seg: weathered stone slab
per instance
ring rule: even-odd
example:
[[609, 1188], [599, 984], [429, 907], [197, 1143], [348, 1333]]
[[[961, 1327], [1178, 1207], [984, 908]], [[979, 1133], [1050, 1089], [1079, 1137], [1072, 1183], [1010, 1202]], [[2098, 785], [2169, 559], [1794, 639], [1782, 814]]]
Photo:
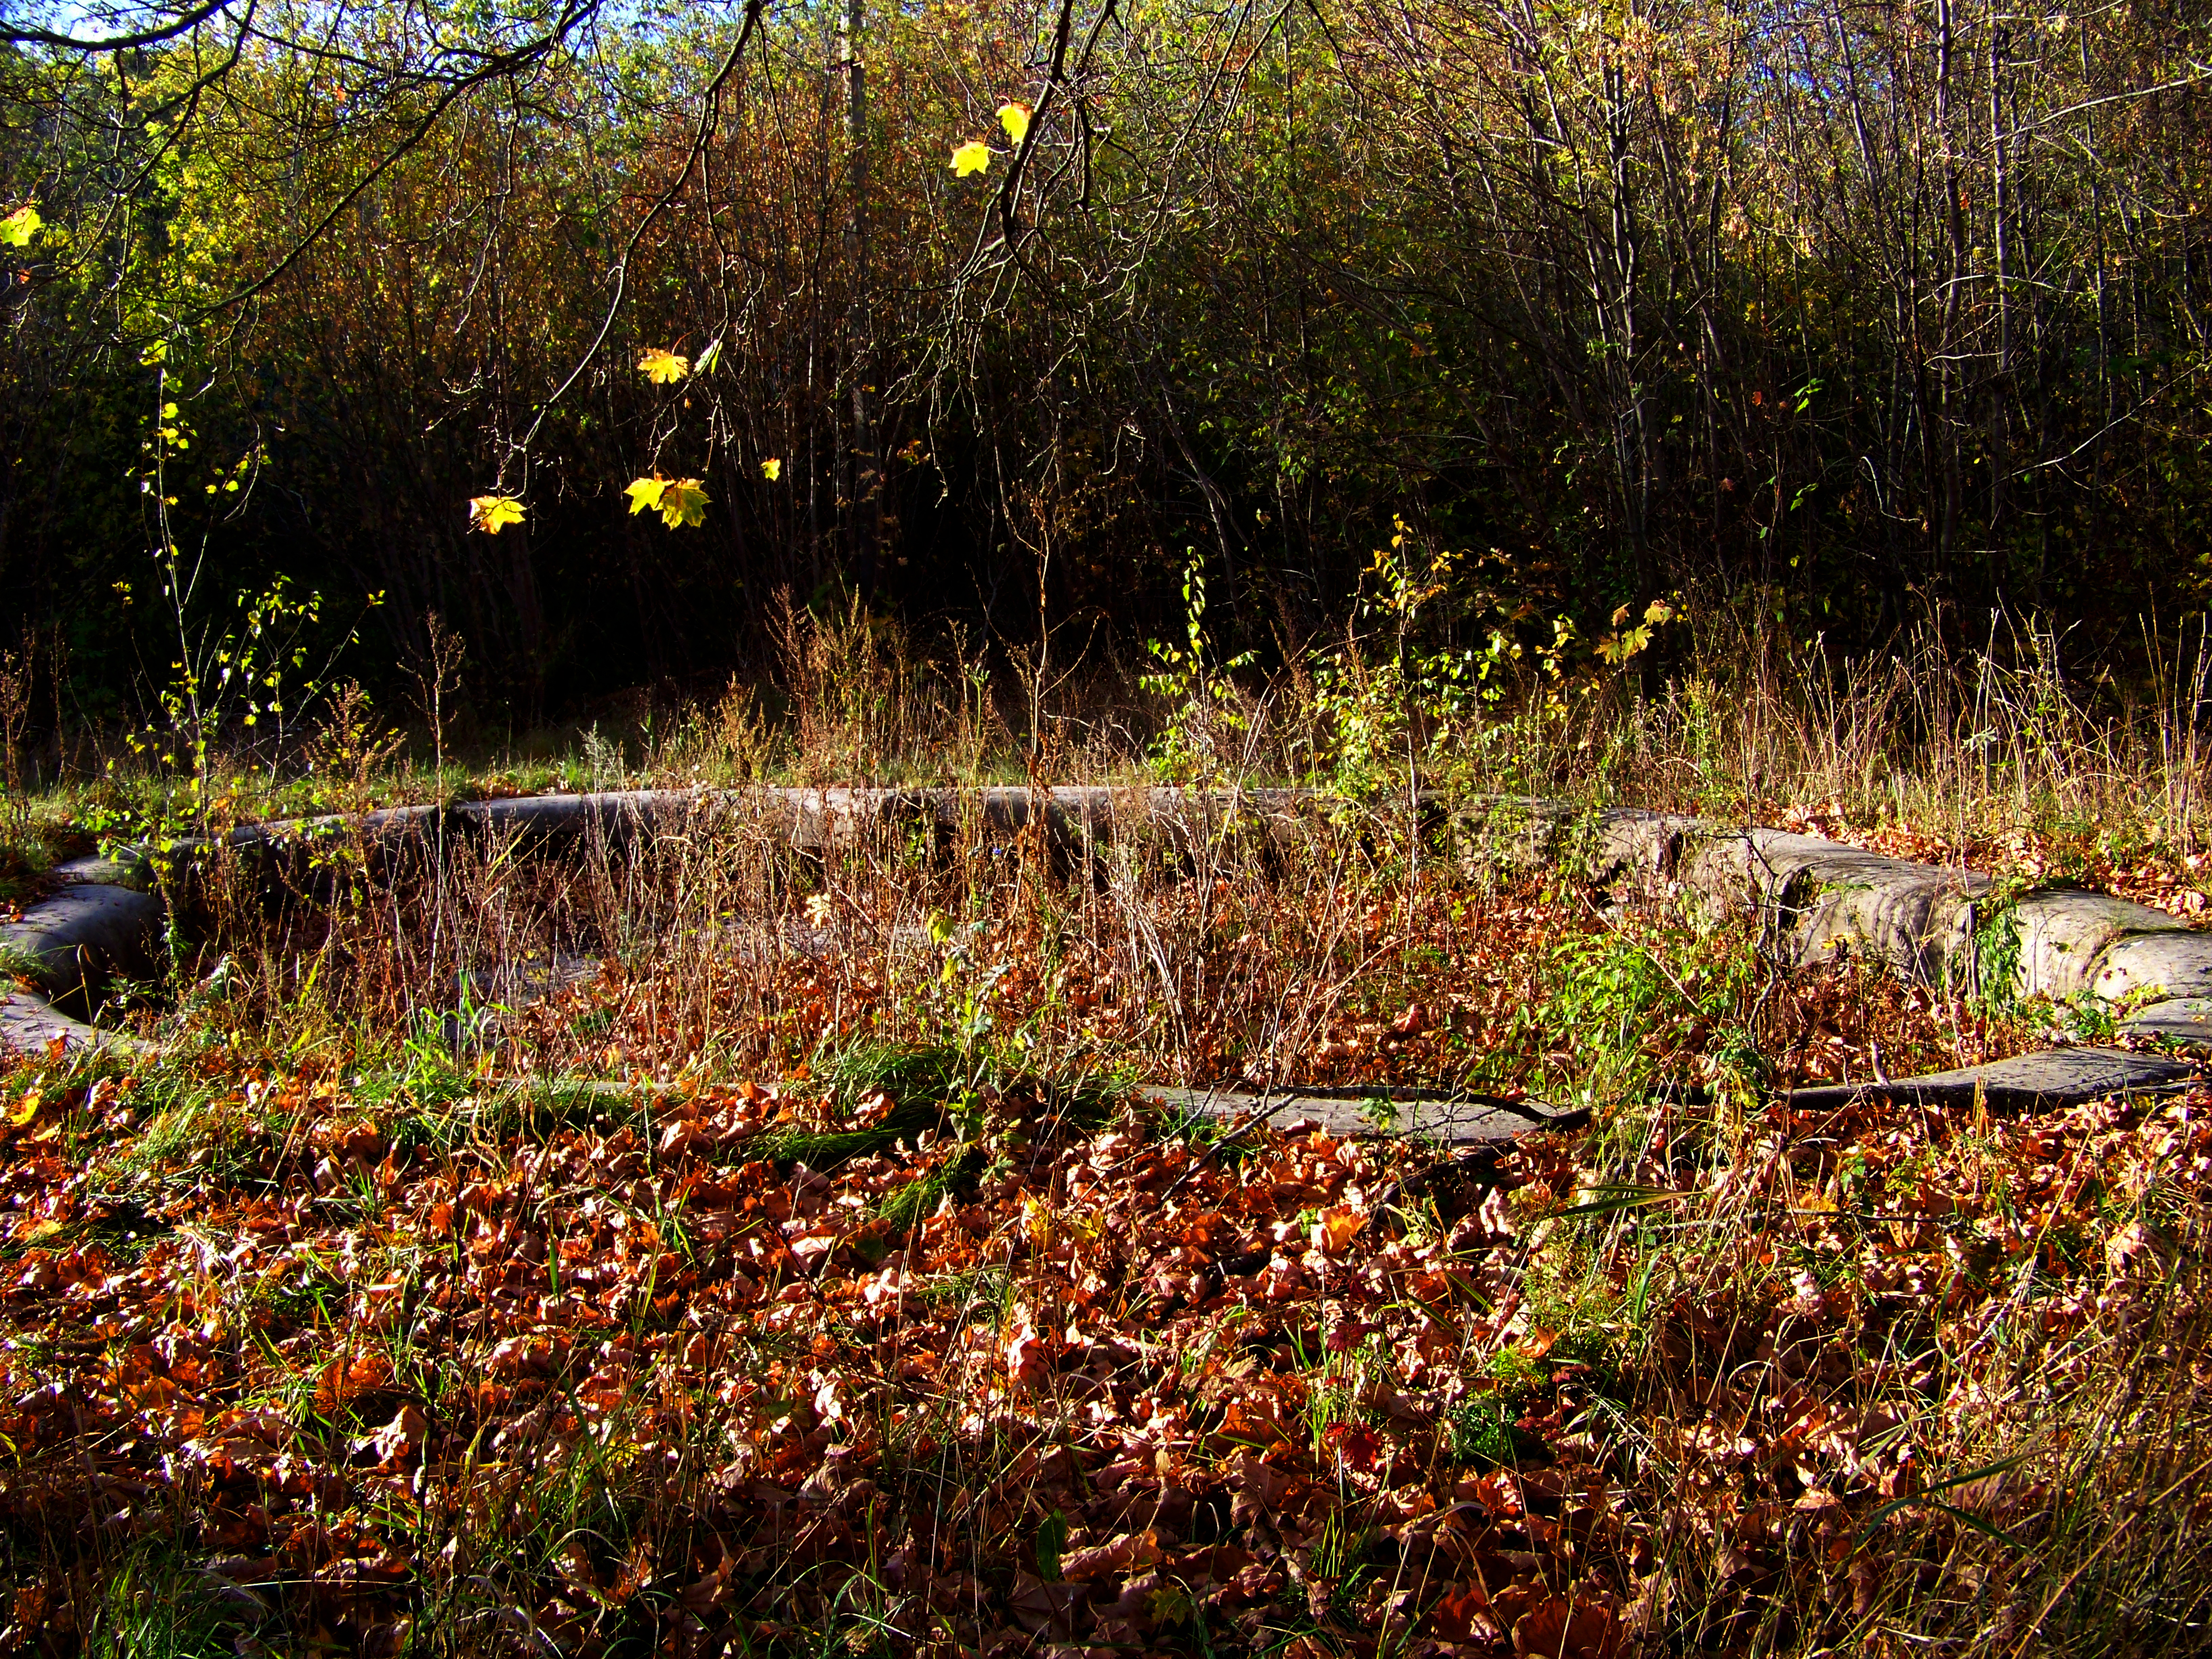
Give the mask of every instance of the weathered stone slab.
[[1498, 796], [1472, 799], [1452, 809], [1449, 823], [1462, 869], [1471, 874], [1493, 869], [1523, 870], [1547, 866], [1556, 859], [1578, 815], [1569, 803], [1529, 796]]
[[2070, 996], [2092, 988], [2106, 951], [2116, 941], [2130, 935], [2187, 930], [2166, 914], [2112, 896], [2065, 890], [2031, 893], [2011, 908], [2010, 915], [2016, 927], [2020, 954], [2014, 989], [2021, 995]]
[[[440, 835], [501, 837], [518, 851], [578, 843], [606, 846], [733, 823], [822, 852], [902, 825], [1008, 831], [1041, 824], [1058, 843], [1091, 849], [1121, 827], [1160, 833], [1193, 852], [1253, 826], [1282, 846], [1316, 834], [1332, 807], [1318, 792], [1066, 786], [1049, 789], [775, 788], [610, 791], [418, 806], [242, 828], [228, 838], [236, 850], [299, 861], [324, 837], [352, 836], [385, 858], [404, 858]], [[1692, 899], [1761, 915], [1793, 960], [1811, 963], [1844, 947], [1923, 981], [1939, 981], [1972, 964], [1977, 904], [1991, 885], [1984, 877], [1894, 860], [1811, 836], [1634, 809], [1578, 810], [1566, 803], [1521, 796], [1453, 803], [1423, 791], [1404, 803], [1430, 832], [1449, 823], [1462, 854], [1524, 866], [1566, 862], [1599, 875], [1676, 879]], [[2012, 908], [2021, 947], [2016, 989], [2035, 994], [2089, 993], [2108, 1002], [2162, 990], [2167, 1000], [2127, 1022], [2128, 1029], [2212, 1042], [2212, 935], [2193, 933], [2161, 913], [2097, 894], [2031, 893]], [[107, 974], [150, 971], [161, 919], [161, 901], [144, 892], [148, 855], [137, 852], [64, 866], [64, 889], [0, 936], [33, 962], [47, 995], [90, 998]], [[1887, 1086], [1896, 1098], [1943, 1099], [1975, 1093], [1998, 1103], [2077, 1098], [2134, 1086], [2172, 1062], [2108, 1051], [2065, 1050]], [[1491, 1102], [1403, 1097], [1394, 1109], [1396, 1131], [1443, 1140], [1484, 1140], [1571, 1121]], [[1382, 1117], [1356, 1093], [1304, 1091], [1282, 1096], [1152, 1091], [1196, 1109], [1310, 1116], [1346, 1133], [1370, 1132]], [[842, 935], [789, 931], [733, 941], [740, 954], [823, 953], [854, 944]], [[38, 1043], [80, 1023], [20, 993], [8, 1032]], [[544, 987], [525, 979], [500, 989], [523, 1001], [562, 981], [556, 970]], [[1805, 1101], [1863, 1091], [1798, 1091]], [[185, 856], [207, 846], [185, 841], [167, 850]]]
[[1978, 1097], [1993, 1109], [2013, 1110], [2047, 1109], [2116, 1095], [2160, 1089], [2188, 1083], [2198, 1069], [2183, 1061], [2118, 1049], [2066, 1048], [2033, 1054], [1984, 1066], [1879, 1083], [1801, 1088], [1790, 1092], [1790, 1104], [1803, 1109], [1826, 1109], [1872, 1099], [1935, 1106], [1972, 1104]]
[[154, 970], [153, 948], [160, 932], [164, 909], [155, 896], [122, 887], [94, 884], [69, 885], [26, 910], [21, 921], [0, 926], [0, 940], [30, 964], [32, 978], [49, 998], [76, 997], [95, 1001], [104, 980], [113, 975], [144, 975]]
[[2158, 993], [2167, 998], [2212, 996], [2212, 934], [2180, 929], [2122, 937], [2105, 948], [2089, 988], [2100, 1000], [2112, 1004], [2145, 993]]
[[150, 888], [150, 875], [143, 854], [127, 848], [115, 856], [88, 856], [70, 860], [56, 866], [52, 875], [65, 885], [88, 884], [122, 887], [144, 891]]
[[1857, 863], [1823, 859], [1802, 872], [1819, 886], [1798, 911], [1791, 934], [1796, 961], [1807, 964], [1827, 959], [1839, 951], [1888, 963], [1925, 982], [1939, 983], [1966, 964], [1974, 928], [1970, 884], [1948, 871], [1908, 876], [1886, 871], [1869, 872]]
[[1972, 899], [1990, 886], [1987, 877], [1921, 865], [1795, 833], [1753, 828], [1719, 836], [1686, 857], [1681, 877], [1686, 890], [1725, 909], [1753, 911], [1765, 917], [1792, 959], [1804, 965], [1825, 960], [1840, 948], [1890, 964], [1915, 979], [1938, 983], [1962, 961], [1972, 938]]
[[58, 1011], [40, 996], [18, 990], [0, 990], [0, 1052], [43, 1053], [58, 1039], [70, 1050], [106, 1048], [136, 1053], [146, 1046], [129, 1034], [87, 1024]]
[[2166, 1038], [2183, 1044], [2212, 1048], [2212, 998], [2173, 998], [2153, 1004], [2118, 1022], [2118, 1030], [2124, 1033]]
[[1613, 808], [1598, 813], [1589, 830], [1590, 861], [1600, 876], [1623, 874], [1644, 879], [1671, 879], [1680, 872], [1686, 849], [1725, 833], [1722, 827], [1706, 819], [1637, 809]]
[[1497, 1141], [1535, 1130], [1579, 1128], [1589, 1120], [1587, 1109], [1553, 1113], [1537, 1107], [1488, 1101], [1425, 1097], [1392, 1098], [1391, 1091], [1268, 1092], [1141, 1086], [1133, 1092], [1137, 1099], [1158, 1107], [1237, 1121], [1255, 1116], [1277, 1124], [1307, 1119], [1321, 1123], [1331, 1134], [1342, 1137], [1384, 1133], [1451, 1145]]

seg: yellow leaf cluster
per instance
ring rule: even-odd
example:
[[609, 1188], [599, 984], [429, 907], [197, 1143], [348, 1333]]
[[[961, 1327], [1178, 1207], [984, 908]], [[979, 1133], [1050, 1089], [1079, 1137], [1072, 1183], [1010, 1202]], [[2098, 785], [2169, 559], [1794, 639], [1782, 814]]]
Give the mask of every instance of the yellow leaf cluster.
[[521, 522], [526, 514], [523, 503], [516, 498], [501, 495], [489, 495], [469, 499], [471, 527], [495, 536], [507, 526]]
[[1664, 599], [1655, 599], [1646, 606], [1641, 623], [1632, 628], [1623, 628], [1632, 614], [1628, 605], [1618, 606], [1610, 619], [1615, 633], [1609, 634], [1596, 642], [1595, 648], [1599, 657], [1617, 668], [1650, 646], [1656, 629], [1674, 618], [1674, 609]]
[[709, 500], [701, 480], [695, 478], [669, 479], [657, 474], [633, 481], [624, 490], [630, 501], [629, 511], [632, 515], [648, 510], [658, 511], [668, 529], [702, 525]]

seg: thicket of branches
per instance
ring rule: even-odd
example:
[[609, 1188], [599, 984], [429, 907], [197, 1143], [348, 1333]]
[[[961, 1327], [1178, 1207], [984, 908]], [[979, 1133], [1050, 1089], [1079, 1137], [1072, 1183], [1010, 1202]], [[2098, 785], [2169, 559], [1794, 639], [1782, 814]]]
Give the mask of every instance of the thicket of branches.
[[[261, 1], [46, 12], [0, 3], [0, 214], [33, 206], [39, 227], [1, 252], [0, 622], [64, 620], [82, 684], [120, 689], [156, 659], [114, 595], [165, 536], [208, 561], [207, 594], [259, 588], [277, 571], [335, 598], [381, 591], [368, 667], [404, 656], [441, 611], [524, 718], [599, 687], [717, 677], [751, 648], [779, 586], [963, 619], [1010, 647], [1104, 617], [1134, 635], [1163, 629], [1194, 550], [1224, 633], [1273, 649], [1334, 622], [1392, 525], [1480, 557], [1449, 623], [1528, 601], [1588, 615], [1691, 588], [1864, 641], [1929, 608], [2011, 605], [2106, 617], [2202, 604], [2208, 573], [2212, 153], [2203, 6], [1942, 0], [947, 0], [621, 8], [548, 0], [503, 10], [432, 0]], [[624, 484], [654, 474], [702, 481], [704, 522], [674, 529], [625, 510]], [[495, 537], [470, 528], [471, 497], [513, 496], [526, 517]], [[994, 151], [983, 173], [956, 174], [952, 149], [981, 137]], [[678, 381], [639, 371], [658, 349], [688, 360]], [[1020, 143], [994, 113], [1009, 101], [1033, 112]]]

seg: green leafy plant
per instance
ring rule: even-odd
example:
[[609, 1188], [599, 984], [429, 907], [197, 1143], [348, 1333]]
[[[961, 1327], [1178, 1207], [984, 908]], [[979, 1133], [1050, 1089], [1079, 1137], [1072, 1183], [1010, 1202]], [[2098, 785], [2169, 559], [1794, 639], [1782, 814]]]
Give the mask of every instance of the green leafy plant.
[[1971, 958], [1972, 993], [1984, 1008], [1994, 1013], [2009, 1012], [2018, 1006], [2024, 946], [2018, 909], [2019, 900], [2030, 884], [2023, 878], [2012, 877], [2000, 881], [1995, 889], [1975, 904], [1973, 944]]
[[1170, 715], [1149, 757], [1155, 772], [1167, 781], [1180, 783], [1209, 781], [1224, 776], [1231, 769], [1227, 738], [1247, 732], [1249, 722], [1227, 675], [1252, 666], [1257, 657], [1249, 650], [1219, 662], [1206, 627], [1207, 592], [1202, 565], [1193, 550], [1186, 564], [1182, 584], [1185, 634], [1182, 641], [1152, 641], [1148, 648], [1158, 667], [1139, 678], [1141, 689], [1168, 702]]
[[[209, 614], [201, 595], [218, 519], [201, 525], [198, 549], [188, 560], [179, 544], [179, 511], [192, 483], [211, 501], [249, 499], [265, 456], [258, 444], [229, 464], [192, 473], [191, 457], [198, 435], [173, 392], [168, 348], [158, 342], [143, 357], [154, 372], [155, 402], [138, 484], [148, 507], [162, 635], [170, 655], [166, 679], [154, 689], [149, 717], [125, 733], [130, 750], [152, 769], [151, 787], [137, 798], [112, 796], [92, 822], [111, 844], [140, 838], [154, 843], [157, 878], [167, 879], [170, 842], [210, 834], [222, 803], [222, 771], [234, 754], [258, 752], [273, 780], [295, 722], [324, 690], [331, 663], [358, 635], [351, 629], [332, 647], [320, 668], [309, 667], [323, 609], [319, 592], [296, 595], [281, 572], [261, 591], [240, 590], [227, 622]], [[136, 598], [131, 583], [116, 584], [126, 605]]]
[[1445, 646], [1421, 648], [1415, 639], [1422, 611], [1447, 595], [1460, 556], [1445, 550], [1423, 554], [1401, 520], [1388, 549], [1376, 550], [1368, 567], [1358, 616], [1381, 623], [1381, 651], [1370, 659], [1370, 637], [1353, 633], [1343, 644], [1318, 655], [1314, 665], [1315, 708], [1327, 732], [1324, 745], [1328, 787], [1346, 801], [1366, 801], [1396, 788], [1410, 793], [1419, 787], [1422, 765], [1469, 738], [1480, 716], [1480, 688], [1486, 665], [1471, 649]]

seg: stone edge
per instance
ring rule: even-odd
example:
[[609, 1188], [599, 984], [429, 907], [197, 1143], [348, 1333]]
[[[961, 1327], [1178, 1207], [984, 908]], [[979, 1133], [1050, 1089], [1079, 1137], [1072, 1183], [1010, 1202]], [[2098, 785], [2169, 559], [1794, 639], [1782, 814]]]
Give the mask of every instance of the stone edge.
[[[1816, 837], [1632, 807], [1586, 811], [1543, 798], [1491, 797], [1458, 802], [1424, 794], [1407, 800], [1409, 812], [1454, 830], [1471, 865], [1581, 860], [1599, 877], [1668, 883], [1693, 903], [1753, 913], [1773, 945], [1792, 961], [1810, 964], [1841, 949], [1883, 961], [1920, 983], [1978, 983], [1999, 972], [2017, 993], [2081, 996], [2106, 1006], [2135, 1003], [2119, 1029], [2212, 1042], [2212, 935], [2130, 901], [2055, 887], [2005, 894], [1979, 875], [1887, 857]], [[249, 856], [300, 858], [338, 835], [381, 848], [423, 836], [506, 834], [517, 839], [621, 838], [708, 814], [741, 812], [798, 847], [824, 848], [901, 821], [955, 831], [964, 823], [1015, 831], [1033, 824], [1087, 853], [1127, 807], [1174, 832], [1206, 838], [1248, 818], [1279, 840], [1326, 806], [1328, 797], [1306, 790], [1212, 791], [1066, 786], [1038, 793], [1018, 786], [969, 790], [761, 787], [739, 791], [643, 790], [521, 797], [246, 826], [226, 839]], [[0, 994], [0, 1046], [141, 1048], [138, 1040], [77, 1019], [55, 1006], [107, 975], [149, 963], [164, 913], [148, 878], [153, 850], [136, 846], [112, 858], [82, 859], [59, 867], [61, 890], [0, 928], [0, 945], [33, 965], [33, 988]], [[2096, 1097], [2106, 1070], [2065, 1056], [2119, 1055], [2118, 1050], [2057, 1049], [1935, 1078], [1794, 1091], [1793, 1103], [1870, 1097], [2057, 1103]], [[1459, 1140], [1491, 1139], [1566, 1120], [1531, 1121], [1501, 1108], [1413, 1101], [1396, 1132]], [[1330, 1096], [1220, 1096], [1153, 1090], [1164, 1101], [1215, 1100], [1231, 1111], [1265, 1109], [1372, 1132], [1374, 1115]], [[163, 849], [173, 856], [203, 850], [211, 843], [179, 842]], [[2038, 1062], [2039, 1082], [2019, 1081], [2021, 1062]], [[2190, 1070], [2167, 1060], [2162, 1087]]]

